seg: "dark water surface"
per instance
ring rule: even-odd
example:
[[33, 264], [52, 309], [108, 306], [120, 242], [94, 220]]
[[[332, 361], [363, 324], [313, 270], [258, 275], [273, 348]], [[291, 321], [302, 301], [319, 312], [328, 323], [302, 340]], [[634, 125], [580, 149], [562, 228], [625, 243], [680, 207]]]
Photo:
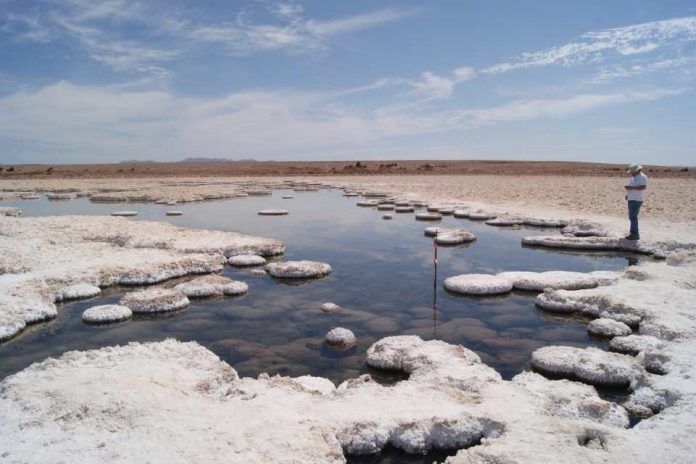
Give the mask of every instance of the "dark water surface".
[[[526, 235], [559, 233], [549, 229], [501, 229], [468, 220], [447, 217], [437, 225], [464, 227], [473, 231], [479, 239], [467, 247], [439, 248], [438, 278], [433, 295], [433, 240], [423, 236], [423, 228], [434, 224], [415, 221], [413, 213], [395, 215], [392, 221], [381, 220], [383, 212], [355, 206], [357, 198], [344, 198], [339, 191], [299, 192], [275, 190], [271, 196], [169, 206], [149, 204], [94, 204], [85, 199], [66, 201], [29, 201], [1, 202], [1, 206], [19, 206], [25, 215], [106, 214], [118, 210], [136, 210], [140, 214], [134, 219], [161, 220], [188, 227], [227, 230], [282, 239], [288, 248], [283, 260], [306, 259], [328, 262], [334, 268], [330, 277], [290, 285], [265, 276], [252, 276], [245, 270], [227, 267], [223, 274], [248, 283], [251, 291], [243, 297], [193, 300], [188, 309], [161, 317], [141, 318], [110, 326], [88, 326], [81, 322], [81, 312], [92, 305], [115, 303], [128, 288], [108, 288], [97, 298], [60, 305], [57, 319], [30, 327], [16, 338], [0, 345], [0, 379], [33, 363], [69, 350], [82, 350], [135, 341], [153, 341], [171, 337], [186, 341], [195, 340], [212, 350], [244, 376], [257, 376], [260, 372], [296, 376], [307, 374], [325, 376], [336, 382], [367, 372], [365, 353], [370, 344], [386, 335], [409, 334], [461, 344], [476, 352], [507, 379], [527, 368], [531, 351], [549, 344], [605, 346], [604, 342], [588, 337], [585, 320], [557, 316], [539, 311], [534, 305], [534, 294], [514, 293], [503, 297], [473, 298], [448, 294], [441, 283], [447, 277], [463, 273], [492, 273], [522, 270], [538, 271], [551, 270], [593, 271], [623, 268], [633, 257], [625, 254], [571, 253], [521, 247], [521, 238]], [[334, 352], [322, 343], [325, 332], [338, 325], [354, 331], [360, 343], [348, 352]], [[272, 217], [257, 216], [258, 209], [283, 208], [290, 210], [290, 216]], [[323, 302], [334, 302], [345, 308], [341, 313], [327, 314], [318, 309]], [[165, 210], [183, 210], [183, 217], [165, 217]], [[281, 195], [291, 193], [295, 199], [283, 200]], [[168, 287], [180, 281], [163, 283]]]

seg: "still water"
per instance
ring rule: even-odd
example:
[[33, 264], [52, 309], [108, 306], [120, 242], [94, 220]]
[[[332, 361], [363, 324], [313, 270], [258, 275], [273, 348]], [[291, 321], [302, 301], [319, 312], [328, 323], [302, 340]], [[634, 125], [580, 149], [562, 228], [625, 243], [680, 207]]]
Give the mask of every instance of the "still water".
[[[184, 341], [195, 340], [213, 351], [244, 376], [257, 376], [260, 372], [296, 376], [308, 374], [327, 377], [336, 382], [368, 372], [364, 355], [370, 344], [387, 335], [408, 334], [464, 345], [476, 352], [507, 379], [527, 368], [531, 351], [550, 344], [606, 347], [603, 341], [588, 337], [585, 320], [551, 315], [535, 308], [533, 293], [514, 293], [503, 297], [475, 298], [453, 295], [443, 290], [442, 281], [447, 277], [463, 273], [492, 273], [521, 270], [539, 271], [552, 270], [592, 271], [620, 269], [635, 257], [616, 253], [571, 253], [521, 247], [521, 238], [526, 235], [559, 233], [552, 229], [500, 229], [464, 219], [445, 217], [438, 225], [468, 228], [477, 235], [477, 242], [468, 246], [439, 248], [438, 275], [434, 286], [433, 240], [423, 235], [423, 228], [434, 224], [415, 221], [413, 213], [395, 215], [392, 221], [381, 220], [383, 212], [356, 206], [357, 198], [344, 198], [339, 191], [297, 192], [276, 189], [271, 196], [169, 206], [149, 204], [95, 204], [86, 199], [67, 201], [30, 200], [0, 203], [0, 206], [19, 206], [25, 216], [79, 214], [104, 215], [123, 208], [140, 212], [136, 219], [166, 221], [186, 227], [224, 230], [282, 239], [288, 251], [281, 259], [294, 260], [306, 259], [328, 262], [334, 269], [328, 278], [287, 284], [266, 276], [251, 276], [247, 270], [226, 267], [223, 275], [249, 283], [250, 291], [246, 296], [193, 300], [187, 309], [161, 317], [139, 317], [123, 323], [104, 326], [89, 326], [81, 323], [81, 313], [90, 306], [117, 302], [127, 288], [107, 288], [100, 297], [60, 305], [57, 319], [32, 326], [16, 338], [0, 345], [0, 379], [33, 363], [70, 350], [83, 350], [136, 341], [157, 341], [171, 336]], [[354, 331], [359, 342], [355, 348], [338, 353], [322, 343], [325, 332], [338, 325]], [[289, 216], [271, 217], [257, 215], [258, 209], [281, 208], [290, 210]], [[323, 313], [318, 306], [331, 301], [345, 308], [341, 313]], [[164, 212], [170, 208], [184, 211], [183, 217], [167, 217]], [[182, 281], [177, 280], [161, 284], [169, 287]], [[290, 193], [294, 199], [280, 199]]]

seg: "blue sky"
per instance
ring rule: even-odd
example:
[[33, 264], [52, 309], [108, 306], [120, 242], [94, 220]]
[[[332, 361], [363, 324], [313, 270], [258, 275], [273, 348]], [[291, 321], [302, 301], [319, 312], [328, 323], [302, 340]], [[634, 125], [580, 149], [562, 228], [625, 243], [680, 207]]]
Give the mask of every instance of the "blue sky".
[[656, 163], [678, 165], [696, 165], [696, 4], [695, 0], [525, 1], [462, 0], [421, 2], [395, 1], [274, 1], [0, 0], [0, 163], [54, 163], [115, 162], [126, 159], [173, 160], [191, 157], [251, 158], [281, 160], [342, 159], [521, 159]]

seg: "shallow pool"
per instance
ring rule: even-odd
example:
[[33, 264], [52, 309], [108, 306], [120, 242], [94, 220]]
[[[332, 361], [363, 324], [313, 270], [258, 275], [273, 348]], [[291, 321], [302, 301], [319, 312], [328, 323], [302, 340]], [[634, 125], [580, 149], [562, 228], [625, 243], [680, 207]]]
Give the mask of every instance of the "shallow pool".
[[[262, 372], [295, 376], [307, 374], [326, 376], [336, 382], [367, 372], [365, 353], [370, 344], [386, 335], [409, 334], [461, 344], [476, 352], [507, 379], [527, 368], [531, 351], [548, 344], [605, 346], [605, 342], [588, 337], [585, 320], [543, 313], [534, 306], [534, 294], [515, 293], [495, 298], [472, 298], [448, 294], [441, 285], [444, 278], [463, 273], [492, 273], [517, 270], [560, 270], [586, 271], [620, 269], [636, 259], [633, 255], [617, 253], [571, 253], [521, 247], [520, 240], [525, 235], [559, 233], [551, 228], [500, 229], [464, 219], [445, 217], [438, 225], [465, 227], [477, 234], [477, 242], [467, 247], [439, 248], [437, 282], [434, 278], [432, 239], [424, 236], [423, 229], [433, 223], [417, 222], [413, 213], [395, 214], [392, 221], [381, 220], [382, 211], [355, 206], [359, 198], [344, 198], [339, 190], [304, 192], [276, 190], [269, 196], [167, 206], [148, 203], [96, 204], [84, 198], [68, 201], [33, 200], [2, 202], [0, 206], [19, 206], [25, 215], [104, 214], [119, 210], [137, 210], [139, 219], [167, 221], [187, 227], [229, 230], [284, 240], [288, 251], [281, 259], [306, 259], [328, 262], [334, 270], [328, 278], [289, 284], [264, 276], [253, 276], [246, 270], [227, 267], [223, 274], [248, 283], [251, 291], [244, 297], [193, 300], [188, 309], [160, 317], [139, 317], [124, 323], [105, 326], [88, 326], [81, 322], [81, 312], [89, 306], [116, 302], [128, 288], [107, 288], [100, 297], [61, 305], [57, 319], [32, 326], [16, 338], [0, 345], [0, 378], [20, 370], [31, 363], [72, 350], [82, 350], [135, 341], [153, 341], [171, 337], [181, 340], [196, 340], [220, 356], [244, 376], [256, 376]], [[325, 332], [338, 325], [351, 329], [360, 340], [356, 347], [347, 351], [334, 351], [322, 343]], [[289, 216], [258, 216], [258, 209], [281, 208], [290, 210]], [[339, 313], [323, 313], [319, 308], [323, 302], [335, 302], [345, 309]], [[183, 216], [167, 217], [164, 212], [171, 209], [183, 211]], [[182, 280], [162, 283], [169, 287]], [[291, 193], [293, 199], [280, 198]]]

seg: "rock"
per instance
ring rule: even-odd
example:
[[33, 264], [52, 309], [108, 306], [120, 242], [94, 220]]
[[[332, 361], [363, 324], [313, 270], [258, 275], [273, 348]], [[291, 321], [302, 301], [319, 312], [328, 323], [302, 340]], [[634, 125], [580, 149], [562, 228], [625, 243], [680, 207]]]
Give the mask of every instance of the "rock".
[[464, 274], [457, 276], [448, 278], [444, 281], [444, 285], [447, 290], [457, 293], [468, 295], [493, 295], [506, 293], [511, 291], [513, 287], [512, 282], [508, 279], [494, 275], [482, 274]]
[[588, 332], [592, 335], [609, 338], [630, 335], [632, 331], [630, 327], [622, 322], [611, 319], [603, 318], [592, 320], [588, 325]]
[[335, 348], [340, 349], [347, 349], [352, 347], [357, 344], [357, 339], [353, 332], [345, 328], [338, 327], [331, 330], [326, 334], [324, 339], [327, 344]]
[[171, 211], [166, 211], [166, 216], [179, 216], [183, 215], [183, 213], [182, 211], [174, 210], [169, 210]]
[[193, 280], [176, 285], [173, 289], [184, 294], [188, 297], [206, 297], [228, 295], [240, 295], [246, 293], [249, 289], [247, 283], [240, 281], [234, 281], [230, 278], [218, 275], [209, 275], [196, 278]]
[[327, 303], [323, 303], [321, 306], [321, 310], [324, 312], [331, 313], [335, 312], [339, 312], [343, 309], [338, 305], [334, 303], [328, 302]]
[[453, 215], [454, 209], [450, 207], [443, 207], [445, 208], [440, 208], [437, 212], [442, 215]]
[[549, 346], [538, 349], [532, 353], [531, 364], [534, 369], [547, 375], [560, 376], [581, 381], [595, 386], [615, 388], [628, 388], [630, 383], [641, 376], [641, 369], [632, 357], [616, 353], [606, 352], [595, 347], [579, 348], [564, 346]]
[[280, 209], [266, 209], [258, 211], [258, 215], [267, 216], [277, 216], [288, 215], [289, 211], [288, 210]]
[[252, 276], [259, 277], [265, 276], [266, 275], [266, 271], [262, 269], [254, 268], [256, 269], [251, 269], [247, 271], [248, 274]]
[[0, 216], [13, 217], [17, 217], [21, 216], [22, 213], [20, 209], [15, 207], [0, 207]]
[[591, 276], [585, 273], [562, 271], [548, 271], [544, 272], [504, 272], [497, 275], [500, 277], [510, 279], [516, 289], [530, 291], [542, 291], [546, 289], [557, 289], [574, 290], [597, 287], [597, 281]]
[[391, 214], [384, 214], [383, 216], [382, 214], [382, 219], [386, 220], [390, 220], [394, 218], [393, 217]]
[[654, 349], [658, 350], [664, 347], [664, 343], [655, 337], [647, 335], [629, 335], [625, 336], [617, 336], [610, 341], [608, 350], [631, 355], [637, 355], [641, 352], [650, 349]]
[[415, 215], [415, 219], [421, 221], [438, 221], [442, 219], [442, 215], [438, 213], [432, 212], [425, 212], [421, 213], [416, 213]]
[[305, 261], [285, 261], [287, 262], [270, 263], [265, 266], [266, 271], [272, 276], [278, 278], [286, 278], [290, 279], [303, 278], [314, 278], [329, 275], [332, 270], [330, 265], [321, 262]]
[[91, 298], [101, 294], [101, 289], [97, 286], [86, 283], [77, 283], [64, 288], [59, 295], [56, 295], [56, 301], [64, 301], [80, 299]]
[[378, 210], [383, 211], [390, 211], [395, 209], [395, 206], [391, 204], [379, 204], [377, 207]]
[[132, 317], [132, 312], [130, 308], [120, 305], [111, 304], [107, 305], [94, 306], [87, 309], [82, 313], [82, 320], [87, 323], [97, 324], [118, 322], [126, 320]]
[[126, 217], [130, 217], [137, 216], [138, 212], [136, 211], [125, 210], [121, 211], [117, 211], [110, 213], [112, 217], [113, 216]]
[[396, 206], [395, 208], [395, 212], [398, 213], [410, 213], [415, 211], [415, 208], [412, 206]]
[[472, 242], [476, 240], [476, 236], [471, 232], [467, 230], [463, 229], [456, 229], [440, 234], [438, 234], [435, 239], [436, 243], [440, 245], [455, 245]]
[[266, 265], [266, 259], [261, 256], [257, 255], [236, 255], [228, 258], [227, 261], [230, 265], [240, 267]]
[[453, 214], [454, 218], [469, 218], [470, 213], [471, 214], [470, 210], [466, 209], [454, 209]]
[[152, 288], [144, 290], [128, 293], [120, 300], [119, 304], [130, 308], [134, 314], [145, 313], [152, 313], [167, 312], [182, 309], [189, 305], [189, 301], [185, 294], [179, 291], [160, 288]]

